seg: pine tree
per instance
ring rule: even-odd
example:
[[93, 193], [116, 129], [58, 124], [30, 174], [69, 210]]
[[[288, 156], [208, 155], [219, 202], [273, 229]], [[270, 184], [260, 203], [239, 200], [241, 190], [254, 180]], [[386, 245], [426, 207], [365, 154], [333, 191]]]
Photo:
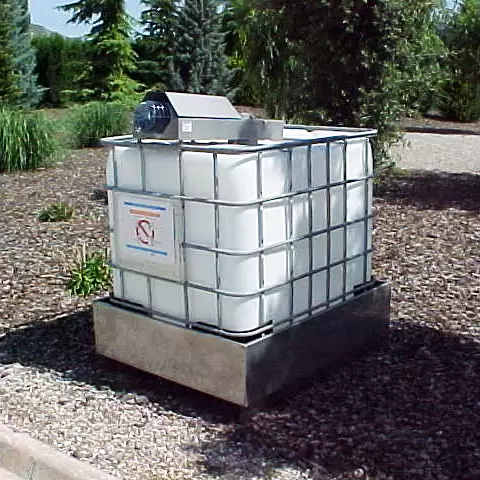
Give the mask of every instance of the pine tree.
[[167, 85], [170, 83], [170, 65], [173, 52], [176, 44], [175, 40], [177, 20], [176, 0], [142, 0], [142, 2], [147, 8], [141, 13], [141, 22], [144, 28], [144, 33], [137, 41], [136, 46], [136, 50], [142, 60], [138, 62], [138, 76], [146, 85], [151, 86], [160, 84]]
[[14, 72], [14, 66], [15, 62], [11, 44], [11, 40], [13, 33], [13, 17], [9, 2], [0, 0], [0, 102], [8, 104], [16, 104], [19, 96], [17, 77]]
[[17, 78], [19, 94], [18, 102], [21, 106], [28, 107], [34, 107], [38, 105], [44, 90], [37, 85], [37, 77], [34, 73], [36, 62], [35, 51], [31, 44], [30, 21], [30, 17], [28, 9], [28, 0], [11, 0], [10, 2], [14, 24], [11, 42], [14, 59], [14, 68]]
[[131, 19], [126, 13], [124, 0], [77, 0], [79, 1], [59, 7], [63, 10], [72, 12], [72, 16], [69, 21], [73, 23], [90, 23], [95, 18], [92, 29], [88, 35], [91, 46], [91, 69], [88, 80], [89, 86], [93, 91], [93, 97], [109, 100], [123, 100], [127, 98], [138, 88], [138, 84], [130, 77], [130, 73], [135, 70], [135, 63], [136, 55], [130, 42], [131, 26]]
[[29, 30], [30, 20], [27, 0], [0, 0], [0, 100], [11, 105], [26, 107], [35, 107], [39, 102], [43, 91], [37, 84], [37, 78], [34, 72], [36, 63], [35, 52], [31, 44], [31, 38]]
[[222, 20], [218, 9], [219, 3], [215, 0], [185, 0], [183, 6], [180, 7], [178, 17], [178, 33], [173, 58], [173, 88], [193, 93], [216, 94], [227, 94], [231, 93], [229, 89], [232, 75], [228, 65], [228, 58], [225, 53], [224, 33], [222, 31]]

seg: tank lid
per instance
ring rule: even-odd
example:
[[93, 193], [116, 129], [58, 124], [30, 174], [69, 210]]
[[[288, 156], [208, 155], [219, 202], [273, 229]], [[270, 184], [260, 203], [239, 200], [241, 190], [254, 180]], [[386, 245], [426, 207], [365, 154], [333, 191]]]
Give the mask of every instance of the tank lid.
[[176, 113], [179, 118], [202, 118], [225, 119], [236, 119], [241, 120], [241, 116], [226, 97], [197, 94], [182, 93], [176, 92], [164, 92]]

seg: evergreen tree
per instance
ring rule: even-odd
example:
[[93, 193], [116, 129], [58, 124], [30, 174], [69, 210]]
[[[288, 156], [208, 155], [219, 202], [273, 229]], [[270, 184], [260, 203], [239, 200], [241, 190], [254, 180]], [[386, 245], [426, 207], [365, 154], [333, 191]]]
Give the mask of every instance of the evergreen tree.
[[27, 0], [0, 0], [0, 99], [4, 102], [25, 107], [32, 107], [37, 105], [42, 95], [42, 89], [37, 86], [37, 78], [34, 73], [35, 65], [35, 52], [31, 44], [31, 38], [29, 30], [30, 20]]
[[30, 21], [30, 17], [28, 9], [28, 0], [11, 0], [9, 3], [12, 10], [14, 25], [11, 42], [14, 59], [14, 68], [17, 78], [19, 94], [18, 102], [21, 106], [28, 107], [32, 107], [37, 106], [43, 94], [43, 90], [37, 85], [37, 77], [34, 73], [36, 62], [35, 51], [31, 44]]
[[131, 19], [126, 13], [124, 0], [80, 0], [60, 7], [62, 10], [72, 12], [72, 16], [69, 21], [73, 23], [89, 23], [97, 17], [88, 36], [91, 46], [91, 70], [88, 75], [88, 83], [93, 92], [93, 97], [109, 100], [122, 100], [129, 97], [138, 88], [138, 84], [130, 77], [130, 73], [135, 70], [135, 63], [136, 55], [130, 42], [131, 26]]
[[147, 8], [141, 13], [141, 22], [144, 28], [144, 33], [137, 41], [135, 47], [139, 57], [137, 77], [149, 87], [160, 84], [167, 85], [171, 82], [169, 81], [170, 73], [170, 65], [175, 45], [176, 22], [176, 9], [175, 0], [142, 0], [142, 2]]
[[14, 68], [15, 62], [13, 52], [11, 46], [11, 40], [13, 33], [13, 15], [8, 1], [0, 0], [0, 102], [10, 104], [16, 104], [19, 96], [17, 77], [14, 73]]
[[176, 89], [194, 93], [215, 94], [231, 94], [230, 87], [232, 75], [228, 65], [228, 58], [225, 53], [224, 33], [222, 31], [222, 17], [218, 10], [219, 2], [215, 0], [185, 0], [178, 13], [178, 23], [176, 43], [173, 58], [173, 70], [172, 87]]
[[87, 42], [78, 38], [66, 38], [58, 34], [37, 36], [33, 38], [32, 43], [36, 51], [36, 68], [35, 72], [38, 76], [38, 82], [46, 90], [42, 100], [42, 104], [54, 107], [59, 107], [63, 105], [68, 95], [75, 96], [82, 88], [81, 80], [85, 72], [85, 66], [88, 62]]

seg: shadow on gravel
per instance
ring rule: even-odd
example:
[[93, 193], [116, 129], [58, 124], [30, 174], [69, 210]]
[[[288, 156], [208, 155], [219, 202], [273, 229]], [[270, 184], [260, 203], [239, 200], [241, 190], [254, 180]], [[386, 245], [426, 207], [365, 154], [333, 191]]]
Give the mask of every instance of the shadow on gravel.
[[413, 170], [402, 174], [384, 174], [379, 176], [379, 182], [375, 188], [375, 196], [387, 199], [394, 199], [406, 205], [412, 205], [421, 209], [440, 209], [455, 208], [476, 212], [480, 211], [480, 175], [461, 173], [434, 172], [418, 170]]
[[270, 471], [265, 471], [265, 458], [272, 465], [288, 465], [308, 468], [315, 472], [315, 479], [361, 479], [450, 480], [457, 479], [472, 480], [480, 478], [480, 345], [469, 337], [446, 334], [430, 328], [404, 324], [393, 326], [388, 341], [370, 353], [279, 395], [272, 404], [240, 421], [238, 408], [126, 366], [100, 358], [95, 354], [93, 332], [90, 312], [82, 312], [6, 332], [0, 342], [1, 362], [5, 364], [14, 362], [58, 372], [66, 379], [112, 390], [129, 402], [152, 403], [152, 408], [171, 411], [202, 418], [208, 422], [224, 425], [221, 431], [213, 441], [204, 440], [199, 446], [186, 446], [205, 456], [204, 468], [213, 475], [226, 479], [235, 478], [238, 473], [232, 470], [242, 457], [250, 472], [262, 478], [278, 478]]
[[[376, 350], [308, 383], [296, 386], [295, 391], [284, 393], [275, 405], [255, 414], [235, 430], [227, 441], [232, 445], [249, 443], [265, 450], [268, 456], [289, 459], [291, 463], [311, 469], [318, 480], [337, 479], [468, 480], [480, 480], [480, 344], [467, 337], [445, 334], [430, 328], [408, 325], [392, 327], [389, 341]], [[204, 445], [205, 457], [214, 457], [219, 445]]]
[[208, 421], [223, 421], [229, 418], [233, 420], [238, 416], [238, 408], [224, 402], [220, 402], [215, 399], [139, 370], [97, 355], [95, 351], [92, 314], [90, 310], [84, 310], [76, 313], [13, 328], [0, 339], [0, 364], [19, 363], [26, 366], [33, 366], [41, 370], [47, 369], [59, 372], [65, 380], [88, 384], [100, 389], [107, 388], [113, 390], [126, 401], [144, 403], [149, 401], [156, 403], [161, 407], [172, 410], [187, 416], [202, 416]]

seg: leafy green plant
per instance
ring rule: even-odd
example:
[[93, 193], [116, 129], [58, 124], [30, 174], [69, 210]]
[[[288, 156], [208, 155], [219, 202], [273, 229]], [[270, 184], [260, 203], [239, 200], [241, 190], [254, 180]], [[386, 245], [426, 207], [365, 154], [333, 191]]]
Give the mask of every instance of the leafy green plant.
[[448, 63], [449, 75], [444, 87], [441, 109], [445, 116], [464, 122], [477, 121], [480, 117], [480, 2], [476, 0], [463, 0], [459, 5], [458, 9], [451, 12], [446, 21], [442, 32], [442, 36], [449, 51]]
[[72, 218], [75, 212], [75, 208], [67, 203], [61, 202], [56, 202], [58, 203], [53, 203], [46, 207], [39, 213], [38, 217], [39, 221], [44, 222], [53, 222], [66, 221]]
[[67, 288], [72, 295], [87, 296], [109, 288], [111, 284], [112, 280], [111, 268], [108, 263], [109, 255], [109, 251], [88, 251], [84, 244], [82, 248], [78, 253], [78, 257], [70, 273], [70, 277], [67, 284]]
[[38, 82], [45, 91], [41, 102], [42, 106], [55, 107], [61, 107], [66, 105], [69, 100], [77, 100], [84, 85], [80, 82], [89, 71], [88, 60], [90, 44], [87, 40], [79, 38], [68, 38], [58, 34], [32, 37], [32, 43], [36, 52], [36, 65], [35, 72], [38, 76]]
[[92, 102], [85, 105], [72, 107], [69, 122], [69, 127], [71, 143], [73, 147], [78, 148], [98, 146], [101, 138], [111, 136], [126, 134], [131, 130], [131, 108], [121, 103], [115, 102]]
[[433, 27], [438, 0], [420, 0], [416, 2], [405, 2], [401, 0], [358, 1], [342, 0], [263, 0], [256, 2], [245, 0], [230, 0], [233, 18], [243, 19], [234, 30], [232, 52], [238, 66], [244, 70], [243, 81], [271, 114], [301, 123], [303, 119], [314, 114], [319, 118], [318, 123], [343, 126], [376, 128], [380, 132], [373, 143], [376, 166], [390, 162], [390, 146], [400, 138], [398, 122], [415, 105], [424, 107], [439, 81], [438, 56], [441, 52], [441, 44]]
[[56, 134], [55, 123], [48, 119], [41, 112], [32, 112], [4, 107], [0, 107], [0, 171], [8, 172], [18, 170], [36, 169], [47, 165], [59, 155], [60, 145]]

